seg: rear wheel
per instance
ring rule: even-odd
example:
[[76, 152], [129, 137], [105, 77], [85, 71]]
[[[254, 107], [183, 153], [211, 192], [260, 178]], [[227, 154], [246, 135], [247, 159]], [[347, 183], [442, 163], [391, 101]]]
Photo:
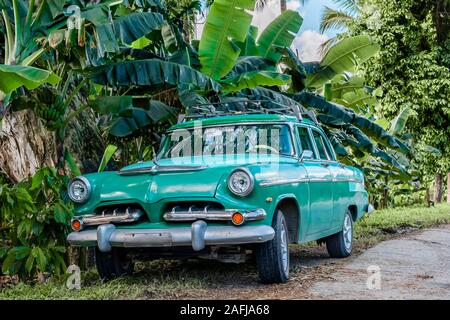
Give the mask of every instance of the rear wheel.
[[289, 277], [289, 264], [288, 231], [284, 216], [281, 210], [277, 210], [274, 217], [272, 225], [275, 231], [275, 235], [273, 239], [259, 245], [256, 250], [257, 267], [260, 279], [262, 283], [283, 283], [287, 281]]
[[112, 248], [111, 252], [102, 252], [96, 247], [95, 256], [96, 264], [98, 272], [101, 278], [106, 280], [118, 277], [125, 275], [130, 275], [133, 273], [134, 265], [130, 257], [128, 257], [126, 250], [122, 248]]
[[329, 255], [334, 258], [343, 258], [347, 257], [352, 253], [353, 243], [353, 220], [350, 211], [347, 211], [344, 218], [343, 228], [341, 232], [330, 236], [326, 240], [326, 244]]

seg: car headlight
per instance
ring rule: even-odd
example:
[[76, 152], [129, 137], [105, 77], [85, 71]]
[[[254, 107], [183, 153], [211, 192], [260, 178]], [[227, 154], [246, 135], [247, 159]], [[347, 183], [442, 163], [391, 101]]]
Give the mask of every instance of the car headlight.
[[70, 181], [68, 188], [68, 194], [70, 199], [74, 202], [79, 203], [83, 203], [87, 201], [91, 193], [91, 186], [89, 182], [86, 178], [82, 177], [78, 177]]
[[251, 193], [254, 187], [254, 180], [253, 176], [248, 169], [244, 168], [240, 168], [233, 170], [228, 179], [228, 187], [230, 191], [234, 194], [238, 196], [244, 197]]

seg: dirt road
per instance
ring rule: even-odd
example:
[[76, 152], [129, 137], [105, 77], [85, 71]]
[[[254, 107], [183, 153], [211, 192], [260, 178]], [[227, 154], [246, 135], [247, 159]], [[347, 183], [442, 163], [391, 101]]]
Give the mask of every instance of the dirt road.
[[[299, 248], [294, 247], [291, 251], [291, 278], [288, 283], [279, 285], [263, 285], [258, 283], [256, 272], [252, 264], [241, 266], [225, 266], [208, 262], [188, 263], [182, 265], [188, 273], [209, 273], [209, 280], [205, 287], [194, 290], [182, 290], [173, 298], [178, 299], [190, 298], [197, 299], [450, 299], [450, 224], [422, 231], [416, 231], [379, 244], [347, 259], [330, 259], [324, 247]], [[142, 299], [154, 298], [143, 294]], [[171, 272], [179, 272], [177, 265]]]
[[330, 274], [331, 279], [317, 282], [312, 285], [308, 291], [308, 297], [318, 299], [450, 299], [450, 225], [445, 227], [430, 229], [425, 231], [408, 235], [400, 239], [385, 241], [342, 264], [336, 271]]

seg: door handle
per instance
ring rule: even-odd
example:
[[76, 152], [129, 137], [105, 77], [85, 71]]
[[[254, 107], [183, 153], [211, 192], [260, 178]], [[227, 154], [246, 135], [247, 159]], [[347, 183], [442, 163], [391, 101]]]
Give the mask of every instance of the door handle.
[[322, 166], [326, 168], [330, 167], [329, 166], [329, 164], [327, 163], [321, 163]]

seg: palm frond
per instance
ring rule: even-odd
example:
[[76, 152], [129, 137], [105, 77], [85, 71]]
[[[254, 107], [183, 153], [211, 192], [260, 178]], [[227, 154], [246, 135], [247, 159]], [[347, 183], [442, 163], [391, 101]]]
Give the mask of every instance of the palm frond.
[[320, 32], [323, 33], [329, 30], [333, 29], [338, 30], [342, 30], [347, 28], [349, 22], [350, 22], [354, 19], [353, 15], [345, 11], [332, 9], [332, 8], [325, 6], [324, 10], [322, 14], [320, 28]]
[[333, 0], [338, 6], [340, 9], [353, 15], [358, 13], [359, 9], [360, 11], [360, 6], [363, 1], [359, 0]]

